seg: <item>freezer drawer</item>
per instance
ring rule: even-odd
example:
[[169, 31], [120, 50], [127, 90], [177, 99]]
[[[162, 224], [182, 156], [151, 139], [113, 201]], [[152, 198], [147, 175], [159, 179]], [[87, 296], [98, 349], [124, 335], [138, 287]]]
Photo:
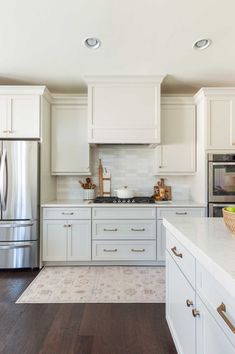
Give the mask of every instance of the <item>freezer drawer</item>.
[[31, 241], [29, 242], [0, 242], [0, 269], [13, 268], [33, 268], [38, 267], [38, 241]]
[[38, 238], [38, 222], [29, 220], [27, 221], [0, 221], [0, 242], [22, 241], [37, 240]]

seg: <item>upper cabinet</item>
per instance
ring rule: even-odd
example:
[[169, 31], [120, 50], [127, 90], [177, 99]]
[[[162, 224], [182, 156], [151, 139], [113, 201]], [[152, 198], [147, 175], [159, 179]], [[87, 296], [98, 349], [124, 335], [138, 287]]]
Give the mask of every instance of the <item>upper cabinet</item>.
[[80, 95], [75, 96], [65, 95], [53, 95], [52, 108], [52, 141], [51, 145], [52, 151], [52, 175], [90, 175], [90, 154], [88, 140], [88, 130], [87, 107], [87, 97]]
[[161, 110], [161, 144], [156, 147], [156, 166], [155, 173], [158, 175], [163, 175], [172, 174], [176, 175], [180, 174], [185, 175], [195, 173], [196, 168], [195, 164], [196, 154], [196, 126], [195, 105], [193, 99], [189, 97], [173, 97], [162, 97]]
[[164, 76], [86, 76], [85, 79], [88, 84], [88, 142], [96, 144], [156, 144], [160, 142], [160, 85]]
[[42, 86], [37, 87], [23, 86], [0, 86], [0, 138], [14, 138], [12, 139], [20, 138], [40, 138], [41, 110], [41, 97], [46, 89]]
[[234, 150], [235, 148], [235, 88], [204, 88], [199, 91], [195, 97], [197, 104], [197, 113], [204, 125], [205, 141], [205, 149], [208, 150]]

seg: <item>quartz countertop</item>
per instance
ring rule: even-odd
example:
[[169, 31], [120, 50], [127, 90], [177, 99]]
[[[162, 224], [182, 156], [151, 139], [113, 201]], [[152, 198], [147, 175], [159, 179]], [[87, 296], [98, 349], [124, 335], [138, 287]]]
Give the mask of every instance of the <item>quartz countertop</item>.
[[192, 201], [173, 201], [161, 202], [157, 202], [154, 204], [136, 203], [130, 204], [132, 203], [111, 203], [113, 204], [106, 203], [97, 204], [99, 203], [93, 203], [93, 201], [88, 201], [71, 199], [69, 200], [57, 200], [41, 204], [42, 207], [107, 207], [143, 207], [149, 207], [147, 208], [154, 207], [190, 207], [204, 207], [208, 206], [204, 203], [199, 203]]
[[217, 280], [235, 297], [235, 238], [227, 228], [222, 218], [167, 218], [163, 220], [163, 224], [192, 254]]

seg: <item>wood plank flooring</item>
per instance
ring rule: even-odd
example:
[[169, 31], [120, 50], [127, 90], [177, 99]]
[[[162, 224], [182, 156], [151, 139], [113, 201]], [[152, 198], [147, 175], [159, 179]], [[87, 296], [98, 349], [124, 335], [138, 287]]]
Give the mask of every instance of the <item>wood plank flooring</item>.
[[34, 278], [39, 271], [23, 270], [25, 271], [0, 271], [0, 354], [113, 354], [177, 354], [165, 320], [165, 306], [161, 304], [14, 304], [18, 297]]

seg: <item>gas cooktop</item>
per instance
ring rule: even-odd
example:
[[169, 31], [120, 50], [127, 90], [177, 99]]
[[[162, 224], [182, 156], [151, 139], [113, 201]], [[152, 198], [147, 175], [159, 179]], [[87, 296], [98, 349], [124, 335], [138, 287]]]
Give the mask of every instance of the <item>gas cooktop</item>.
[[121, 204], [125, 203], [132, 204], [136, 203], [141, 204], [139, 203], [148, 204], [154, 204], [155, 202], [153, 198], [151, 197], [143, 196], [131, 198], [123, 199], [125, 198], [111, 197], [107, 197], [99, 196], [94, 199], [94, 203], [107, 204]]

